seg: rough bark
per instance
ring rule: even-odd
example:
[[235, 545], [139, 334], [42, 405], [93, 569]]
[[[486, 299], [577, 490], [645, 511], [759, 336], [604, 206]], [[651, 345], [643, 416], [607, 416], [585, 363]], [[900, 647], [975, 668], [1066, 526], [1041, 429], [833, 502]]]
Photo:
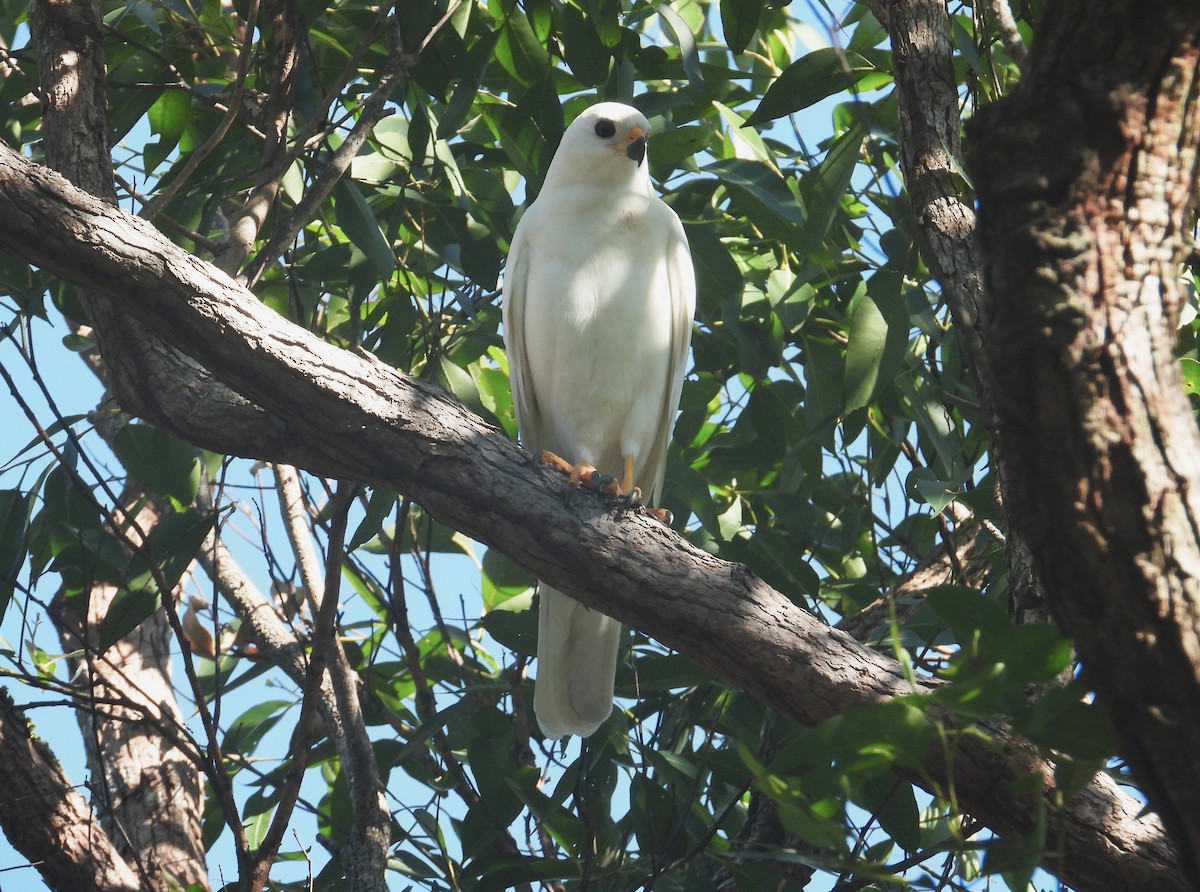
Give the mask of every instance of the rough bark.
[[1000, 417], [1013, 464], [1012, 515], [1030, 543], [1057, 617], [1075, 640], [1088, 683], [1093, 684], [1142, 787], [1180, 846], [1181, 864], [1194, 882], [1200, 882], [1200, 564], [1200, 440], [1175, 355], [1175, 330], [1184, 298], [1178, 265], [1187, 254], [1197, 178], [1200, 6], [1159, 0], [1065, 0], [1047, 5], [1024, 77], [1015, 93], [981, 112], [970, 132], [972, 169], [979, 191], [990, 302], [987, 347]]
[[[127, 702], [131, 708], [112, 706], [78, 710], [90, 770], [94, 778], [99, 826], [126, 861], [140, 865], [143, 883], [154, 889], [167, 889], [168, 877], [184, 885], [209, 886], [200, 830], [204, 791], [196, 766], [150, 723], [134, 720], [142, 707], [167, 722], [182, 723], [171, 675], [171, 630], [161, 610], [99, 660], [90, 649], [85, 677], [101, 702]], [[43, 110], [43, 145], [47, 161], [77, 185], [111, 204], [116, 201], [107, 138], [107, 107], [100, 7], [94, 0], [38, 1], [30, 7], [30, 28], [38, 52]], [[102, 378], [122, 392], [138, 391], [137, 405], [151, 412], [153, 394], [173, 389], [154, 385], [164, 371], [177, 380], [197, 381], [196, 366], [163, 345], [115, 306], [80, 288], [79, 297], [102, 344], [105, 361]], [[84, 642], [94, 643], [96, 628], [120, 589], [110, 584], [94, 584], [88, 592], [86, 617], [74, 616], [62, 602], [54, 615], [65, 652], [73, 652]], [[142, 531], [148, 531], [161, 516], [149, 507], [141, 513]], [[132, 506], [145, 498], [141, 490], [123, 493], [122, 506]]]
[[139, 892], [143, 888], [139, 876], [114, 847], [108, 835], [95, 823], [89, 804], [70, 783], [50, 748], [34, 734], [29, 723], [6, 690], [0, 688], [0, 773], [0, 822], [11, 845], [32, 861], [50, 888], [94, 892]]
[[[576, 491], [442, 391], [364, 356], [337, 349], [268, 310], [232, 280], [168, 242], [148, 225], [82, 194], [53, 174], [0, 147], [0, 246], [71, 281], [86, 281], [272, 414], [289, 417], [299, 436], [271, 457], [329, 476], [383, 485], [404, 492], [442, 521], [501, 550], [537, 576], [584, 602], [646, 632], [791, 718], [810, 725], [848, 709], [913, 691], [898, 663], [825, 626], [741, 566], [728, 564], [687, 544], [667, 528], [643, 514], [618, 511], [597, 495]], [[1050, 835], [1063, 841], [1062, 860], [1054, 865], [1064, 879], [1091, 888], [1186, 889], [1166, 839], [1153, 819], [1138, 820], [1139, 803], [1100, 778], [1060, 810], [1050, 806]], [[961, 806], [1000, 833], [1030, 833], [1054, 795], [1052, 770], [1028, 745], [996, 728], [994, 740], [962, 734], [953, 760], [934, 750], [916, 781], [930, 789], [953, 790]], [[213, 430], [203, 444], [245, 456], [249, 451], [229, 433]], [[1028, 793], [1030, 777], [1043, 794]]]
[[[99, 643], [100, 626], [120, 588], [99, 582], [88, 589], [87, 617], [76, 616], [64, 597], [56, 598], [51, 612], [66, 654], [84, 654], [68, 662], [82, 689], [80, 700], [91, 705], [76, 710], [94, 783], [99, 824], [126, 860], [140, 864], [145, 878], [155, 889], [168, 889], [167, 875], [186, 886], [195, 883], [207, 886], [207, 871], [200, 831], [204, 789], [197, 766], [160, 728], [165, 725], [185, 733], [186, 724], [175, 694], [171, 668], [173, 634], [161, 610], [102, 653]], [[162, 516], [152, 505], [146, 505], [138, 515], [135, 529], [149, 530]], [[122, 502], [128, 504], [132, 494], [124, 492]]]
[[[976, 229], [976, 216], [962, 176], [961, 117], [949, 16], [943, 0], [871, 0], [871, 7], [887, 26], [893, 50], [898, 108], [900, 159], [922, 257], [936, 278], [954, 315], [957, 335], [961, 338], [983, 417], [993, 440], [991, 453], [1002, 501], [1008, 489], [1009, 470], [1006, 444], [996, 421], [996, 407], [991, 382], [984, 372], [986, 324], [982, 275], [983, 260]], [[1018, 624], [1048, 620], [1044, 591], [1021, 531], [1010, 527], [1006, 543], [1010, 614]]]

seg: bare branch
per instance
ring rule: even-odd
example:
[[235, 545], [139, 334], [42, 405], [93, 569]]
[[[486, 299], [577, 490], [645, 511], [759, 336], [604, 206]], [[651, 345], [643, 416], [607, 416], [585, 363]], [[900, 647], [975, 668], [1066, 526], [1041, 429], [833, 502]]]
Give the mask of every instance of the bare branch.
[[[322, 573], [317, 555], [310, 537], [299, 474], [296, 468], [278, 462], [273, 468], [282, 516], [287, 535], [300, 570], [302, 580], [311, 600], [315, 598], [316, 593], [325, 591], [327, 579]], [[315, 618], [321, 609], [321, 605], [314, 601], [311, 606]]]
[[1027, 49], [1018, 27], [1008, 0], [988, 0], [988, 7], [996, 27], [999, 32], [1006, 51], [1013, 60], [1019, 63], [1023, 62], [1027, 54]]

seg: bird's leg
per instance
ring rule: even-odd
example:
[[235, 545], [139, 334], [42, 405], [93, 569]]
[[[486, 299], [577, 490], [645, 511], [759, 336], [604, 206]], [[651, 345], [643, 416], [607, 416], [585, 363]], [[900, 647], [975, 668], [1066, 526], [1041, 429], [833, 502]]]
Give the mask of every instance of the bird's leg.
[[620, 482], [613, 480], [609, 484], [600, 486], [602, 492], [610, 497], [627, 499], [630, 507], [638, 505], [641, 499], [641, 490], [634, 483], [634, 457], [627, 454], [624, 458], [624, 470]]
[[[624, 472], [620, 483], [613, 482], [609, 487], [601, 487], [602, 492], [613, 497], [627, 499], [630, 508], [640, 505], [642, 494], [640, 488], [634, 484], [634, 457], [627, 454], [624, 458]], [[648, 508], [646, 512], [669, 527], [673, 519], [671, 513], [666, 508]]]
[[581, 483], [592, 488], [603, 488], [612, 478], [600, 472], [591, 463], [583, 462], [573, 464], [560, 456], [548, 450], [544, 450], [538, 458], [541, 462], [568, 476], [569, 483], [576, 485]]

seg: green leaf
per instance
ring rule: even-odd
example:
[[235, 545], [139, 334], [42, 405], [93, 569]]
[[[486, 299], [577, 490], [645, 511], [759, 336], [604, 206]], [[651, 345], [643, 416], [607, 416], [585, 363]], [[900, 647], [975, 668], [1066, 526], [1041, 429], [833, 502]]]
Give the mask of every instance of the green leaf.
[[840, 411], [845, 377], [844, 363], [841, 351], [834, 345], [822, 339], [807, 337], [803, 339], [807, 384], [803, 409], [808, 428], [813, 431], [825, 426], [832, 434], [833, 423]]
[[720, 11], [722, 27], [728, 48], [735, 54], [741, 54], [750, 43], [758, 27], [760, 16], [764, 5], [763, 0], [720, 0]]
[[777, 803], [779, 819], [784, 828], [812, 845], [835, 849], [844, 848], [847, 829], [838, 818], [836, 803], [831, 798], [818, 799], [805, 793], [797, 784], [792, 784], [772, 774], [756, 780], [758, 788]]
[[1010, 889], [1023, 891], [1029, 889], [1032, 875], [1045, 855], [1044, 818], [1036, 823], [1034, 833], [1027, 835], [1007, 834], [1003, 837], [997, 837], [987, 841], [983, 869], [985, 874], [1002, 874]]
[[711, 318], [719, 316], [721, 307], [727, 302], [736, 300], [739, 304], [743, 288], [742, 274], [728, 247], [720, 241], [718, 228], [712, 223], [697, 224], [690, 223], [685, 226], [696, 276], [697, 298], [702, 318]]
[[151, 584], [149, 588], [123, 589], [116, 593], [101, 623], [99, 639], [99, 651], [103, 652], [130, 633], [158, 610], [161, 604], [158, 589]]
[[851, 319], [846, 352], [844, 386], [845, 411], [849, 412], [866, 406], [870, 403], [878, 381], [878, 375], [888, 332], [887, 322], [874, 301], [868, 296], [863, 296], [856, 305]]
[[396, 259], [391, 245], [384, 237], [374, 212], [364, 197], [358, 185], [344, 176], [335, 187], [339, 224], [355, 246], [361, 250], [379, 277], [385, 280], [390, 279], [396, 265]]
[[109, 105], [107, 119], [110, 130], [110, 146], [119, 143], [150, 108], [167, 90], [158, 93], [153, 87], [145, 88], [138, 86], [125, 87], [118, 84], [159, 85], [174, 79], [165, 62], [158, 57], [136, 52], [108, 71], [109, 83], [114, 86], [109, 90]]
[[1020, 684], [1039, 684], [1051, 681], [1067, 668], [1071, 661], [1073, 653], [1073, 643], [1061, 634], [1057, 628], [1047, 623], [1029, 623], [1014, 628], [1005, 645], [1002, 656], [1006, 664], [1010, 678]]
[[602, 40], [591, 19], [569, 2], [562, 6], [563, 28], [562, 34], [564, 59], [578, 80], [589, 86], [596, 86], [607, 80], [612, 53]]
[[[438, 124], [437, 137], [441, 140], [446, 140], [455, 135], [468, 117], [481, 85], [486, 71], [494, 56], [496, 46], [502, 36], [503, 31], [491, 31], [478, 40], [471, 48], [468, 54], [469, 68], [473, 75], [463, 79], [457, 86]], [[470, 9], [470, 5], [464, 4], [462, 9]]]
[[200, 479], [200, 454], [197, 449], [164, 430], [145, 424], [125, 424], [113, 439], [112, 449], [131, 476], [154, 493], [171, 498], [177, 505], [186, 506], [193, 502], [198, 491]]
[[17, 576], [23, 564], [27, 551], [26, 539], [31, 501], [29, 496], [16, 490], [0, 490], [0, 619], [2, 619], [14, 592]]
[[957, 487], [935, 478], [927, 478], [919, 476], [930, 473], [925, 469], [917, 469], [910, 477], [913, 491], [938, 514], [945, 510], [956, 498], [960, 494]]
[[854, 87], [865, 76], [877, 69], [861, 55], [827, 47], [815, 50], [789, 65], [770, 86], [747, 123], [756, 126], [804, 109], [827, 97]]
[[243, 755], [251, 755], [260, 741], [283, 717], [287, 710], [297, 705], [290, 701], [282, 700], [270, 700], [252, 705], [229, 724], [222, 742], [222, 750], [228, 754], [236, 753]]
[[[75, 414], [57, 419], [52, 423], [45, 427], [44, 432], [45, 436], [52, 437], [62, 431], [71, 427], [80, 421], [88, 417], [86, 414]], [[43, 445], [45, 441], [41, 433], [33, 438], [20, 450], [16, 453], [10, 461], [14, 461], [35, 447]]]
[[372, 490], [365, 515], [347, 544], [347, 551], [352, 552], [377, 536], [381, 529], [385, 520], [391, 512], [397, 501], [397, 494], [388, 489], [377, 487]]
[[1066, 686], [1048, 688], [1034, 705], [1028, 716], [1020, 719], [1020, 730], [1041, 747], [1053, 750], [1073, 759], [1087, 763], [1102, 762], [1116, 751], [1110, 723], [1102, 709], [1093, 702], [1084, 702], [1086, 693], [1077, 682]]
[[765, 141], [757, 131], [748, 125], [745, 117], [722, 102], [712, 102], [726, 126], [726, 135], [733, 157], [754, 161], [760, 161], [768, 166], [776, 173], [780, 173], [776, 151], [768, 147]]
[[771, 166], [762, 162], [734, 158], [718, 160], [704, 167], [704, 171], [715, 175], [734, 198], [734, 204], [768, 237], [790, 244], [798, 238], [804, 222], [804, 217], [785, 181]]
[[536, 655], [537, 627], [537, 611], [532, 609], [534, 593], [534, 589], [528, 589], [524, 593], [508, 598], [484, 615], [480, 624], [497, 642], [516, 653], [531, 657]]
[[698, 89], [704, 89], [704, 82], [696, 40], [691, 28], [683, 18], [667, 2], [657, 4], [656, 9], [680, 50], [684, 70], [692, 87]]
[[515, 741], [512, 720], [490, 705], [478, 700], [475, 711], [469, 718], [467, 759], [481, 796], [493, 802], [502, 799], [511, 798], [516, 801], [508, 781], [509, 776], [514, 774], [518, 767], [511, 754]]
[[[40, 523], [36, 523], [38, 544], [50, 550], [44, 560], [59, 554], [63, 549], [80, 544], [82, 532], [94, 531], [98, 534], [102, 527], [102, 522], [95, 502], [88, 491], [82, 490], [67, 465], [54, 465], [46, 477], [42, 489], [43, 507], [39, 515]], [[30, 543], [35, 553], [40, 550]]]
[[977, 631], [1001, 639], [1009, 635], [1014, 627], [1004, 608], [994, 600], [984, 596], [974, 589], [950, 585], [939, 585], [926, 590], [926, 599], [941, 619], [952, 629], [959, 641], [970, 641]]
[[491, 413], [483, 403], [475, 380], [470, 373], [445, 355], [438, 358], [439, 383], [452, 393], [470, 410], [490, 423], [497, 423]]
[[855, 800], [872, 814], [878, 821], [882, 829], [886, 832], [907, 852], [916, 852], [921, 846], [920, 812], [912, 785], [889, 773], [866, 776], [858, 786]]
[[687, 847], [686, 835], [673, 830], [681, 820], [680, 812], [686, 805], [678, 800], [667, 789], [644, 774], [640, 773], [631, 777], [630, 792], [630, 826], [642, 851], [655, 852], [657, 856], [669, 860], [683, 856]]
[[[131, 562], [127, 585], [117, 593], [101, 623], [100, 632], [100, 650], [105, 650], [129, 633], [158, 609], [161, 604], [162, 592], [170, 593], [195, 557], [215, 521], [215, 515], [202, 513], [193, 509], [183, 513], [165, 515], [151, 531], [142, 547]], [[153, 569], [147, 564], [147, 556], [155, 564]]]
[[1054, 763], [1054, 776], [1056, 785], [1062, 793], [1064, 799], [1068, 799], [1088, 786], [1096, 775], [1105, 768], [1107, 757], [1081, 761], [1073, 759], [1059, 753], [1056, 757]]
[[192, 99], [190, 93], [181, 89], [167, 89], [162, 92], [149, 109], [147, 115], [152, 132], [160, 136], [156, 143], [147, 144], [145, 152], [146, 168], [153, 171], [174, 151], [188, 124], [190, 116]]
[[486, 858], [473, 860], [470, 871], [480, 879], [470, 887], [476, 892], [503, 892], [543, 881], [570, 880], [580, 877], [580, 868], [577, 862], [565, 859], [524, 857], [519, 855], [492, 855]]
[[275, 805], [269, 797], [257, 791], [246, 800], [242, 822], [247, 845], [253, 850], [260, 846], [270, 827]]
[[649, 652], [638, 657], [635, 667], [631, 668], [623, 662], [617, 666], [617, 687], [620, 696], [643, 697], [648, 694], [689, 688], [710, 683], [711, 676], [686, 657], [678, 654], [663, 654], [655, 652]]
[[490, 611], [512, 598], [536, 586], [536, 579], [522, 568], [494, 549], [489, 549], [484, 555], [482, 563], [482, 592], [485, 611]]
[[867, 131], [860, 125], [856, 125], [839, 136], [830, 148], [818, 169], [803, 179], [801, 189], [805, 204], [805, 224], [794, 247], [801, 255], [811, 255], [820, 250], [849, 185], [859, 160], [859, 152]]
[[1183, 375], [1185, 388], [1189, 394], [1200, 394], [1200, 361], [1185, 356], [1181, 361], [1181, 368]]
[[[535, 34], [529, 20], [518, 4], [509, 0], [490, 0], [489, 8], [496, 19], [504, 19], [495, 49], [495, 58], [512, 77], [521, 84], [529, 86], [544, 78], [551, 67], [551, 59], [544, 45]], [[504, 5], [508, 9], [499, 12]]]
[[649, 152], [649, 159], [655, 179], [666, 179], [666, 175], [683, 165], [698, 153], [706, 149], [713, 135], [711, 128], [695, 125], [687, 125], [669, 129], [661, 133], [654, 133], [651, 138], [651, 146]]
[[415, 545], [421, 549], [436, 553], [464, 554], [474, 560], [474, 551], [470, 540], [458, 532], [442, 524], [423, 512], [419, 507], [414, 505], [410, 508], [409, 517], [412, 529], [416, 531], [416, 543], [413, 542], [410, 529], [406, 527], [401, 533], [403, 537], [401, 545], [402, 550], [408, 550]]

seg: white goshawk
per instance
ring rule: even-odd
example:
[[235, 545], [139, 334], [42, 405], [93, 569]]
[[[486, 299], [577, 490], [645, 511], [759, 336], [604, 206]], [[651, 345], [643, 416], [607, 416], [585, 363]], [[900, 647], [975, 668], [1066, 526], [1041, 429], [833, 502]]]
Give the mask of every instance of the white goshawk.
[[[606, 101], [588, 108], [566, 130], [539, 194], [517, 226], [505, 272], [503, 318], [516, 416], [525, 448], [571, 472], [573, 481], [593, 479], [594, 469], [615, 479], [608, 491], [627, 496], [637, 486], [653, 505], [661, 492], [669, 440], [682, 387], [695, 304], [694, 274], [685, 232], [676, 214], [653, 192], [646, 162], [647, 119], [636, 108]], [[533, 708], [546, 736], [592, 735], [611, 713], [621, 624], [542, 584], [540, 591], [538, 664]]]

